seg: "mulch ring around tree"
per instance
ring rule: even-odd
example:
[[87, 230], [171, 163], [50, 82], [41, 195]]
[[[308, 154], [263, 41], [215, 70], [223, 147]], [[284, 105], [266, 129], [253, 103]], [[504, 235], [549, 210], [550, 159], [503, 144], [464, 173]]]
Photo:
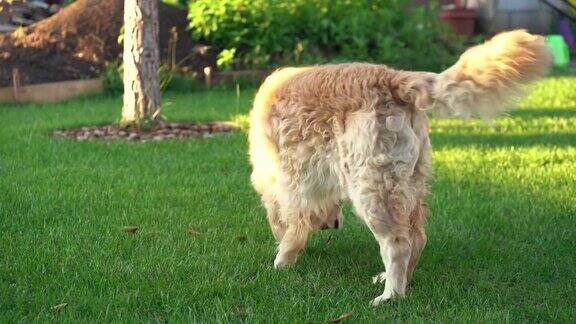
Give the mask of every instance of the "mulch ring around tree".
[[80, 141], [93, 139], [110, 140], [118, 140], [122, 139], [132, 141], [158, 141], [172, 139], [197, 138], [208, 138], [220, 133], [229, 133], [241, 128], [236, 124], [231, 122], [220, 122], [201, 123], [173, 123], [161, 122], [149, 129], [145, 129], [127, 128], [114, 124], [100, 126], [82, 127], [74, 129], [64, 129], [54, 130], [51, 134], [55, 137], [63, 137], [74, 138]]

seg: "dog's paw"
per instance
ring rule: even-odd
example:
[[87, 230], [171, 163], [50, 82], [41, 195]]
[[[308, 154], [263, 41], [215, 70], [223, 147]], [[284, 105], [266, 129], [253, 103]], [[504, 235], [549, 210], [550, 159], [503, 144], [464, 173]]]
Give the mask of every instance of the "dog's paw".
[[296, 259], [295, 258], [287, 257], [288, 256], [278, 254], [275, 259], [274, 262], [274, 268], [277, 269], [286, 268], [291, 266], [295, 263]]
[[393, 299], [394, 295], [395, 294], [391, 293], [384, 292], [383, 294], [377, 297], [370, 302], [370, 306], [375, 307], [379, 306], [380, 304], [384, 303]]
[[386, 279], [386, 272], [382, 272], [372, 277], [372, 283], [374, 284], [383, 283]]

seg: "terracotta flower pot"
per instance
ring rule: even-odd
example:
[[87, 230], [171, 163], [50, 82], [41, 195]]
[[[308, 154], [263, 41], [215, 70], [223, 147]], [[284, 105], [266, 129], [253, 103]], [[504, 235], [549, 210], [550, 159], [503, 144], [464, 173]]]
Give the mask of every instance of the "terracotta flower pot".
[[476, 11], [471, 9], [461, 8], [456, 8], [448, 10], [442, 10], [440, 13], [440, 18], [445, 22], [451, 26], [456, 33], [461, 35], [468, 36], [472, 36], [474, 33], [475, 19], [477, 15]]

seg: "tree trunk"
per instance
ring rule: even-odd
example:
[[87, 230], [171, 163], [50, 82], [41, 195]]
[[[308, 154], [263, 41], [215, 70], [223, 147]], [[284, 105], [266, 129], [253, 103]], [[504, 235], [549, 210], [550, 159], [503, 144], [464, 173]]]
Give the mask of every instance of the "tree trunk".
[[121, 125], [145, 126], [154, 123], [160, 112], [160, 91], [158, 74], [159, 62], [158, 37], [158, 0], [125, 0], [124, 13], [124, 29], [123, 74], [124, 92]]

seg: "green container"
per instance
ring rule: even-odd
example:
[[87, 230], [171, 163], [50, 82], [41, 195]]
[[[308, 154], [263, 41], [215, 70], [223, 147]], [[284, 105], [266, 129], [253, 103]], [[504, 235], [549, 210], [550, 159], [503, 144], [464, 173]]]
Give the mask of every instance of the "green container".
[[547, 43], [551, 50], [553, 54], [554, 62], [554, 66], [559, 67], [564, 67], [568, 66], [570, 58], [569, 55], [569, 49], [564, 39], [561, 35], [548, 35], [546, 38]]

